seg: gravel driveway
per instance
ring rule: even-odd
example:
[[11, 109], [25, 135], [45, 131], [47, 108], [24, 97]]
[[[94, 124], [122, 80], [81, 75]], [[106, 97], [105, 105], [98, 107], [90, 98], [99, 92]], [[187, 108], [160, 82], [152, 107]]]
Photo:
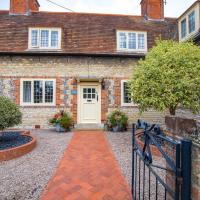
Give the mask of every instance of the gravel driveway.
[[47, 131], [42, 130], [38, 131], [33, 131], [32, 134], [36, 136], [38, 141], [37, 146], [32, 152], [25, 155], [19, 158], [5, 162], [0, 162], [0, 200], [38, 200], [41, 193], [47, 184], [55, 169], [57, 165], [72, 137], [73, 133], [58, 133], [51, 131]]
[[118, 161], [122, 171], [129, 185], [131, 186], [131, 182], [132, 164], [132, 150], [131, 152], [132, 145], [131, 141], [132, 139], [131, 132], [106, 132], [106, 135], [109, 142], [111, 146], [116, 158]]

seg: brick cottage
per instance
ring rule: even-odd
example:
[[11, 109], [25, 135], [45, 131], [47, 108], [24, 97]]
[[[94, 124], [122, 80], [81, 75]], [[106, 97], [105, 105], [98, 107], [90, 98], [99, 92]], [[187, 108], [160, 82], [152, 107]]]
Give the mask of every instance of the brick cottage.
[[164, 18], [164, 5], [163, 0], [142, 0], [141, 3], [142, 16], [107, 14], [72, 13], [68, 12], [63, 13], [49, 12], [43, 12], [39, 11], [39, 4], [37, 0], [10, 0], [10, 11], [0, 11], [0, 95], [6, 95], [20, 105], [23, 116], [22, 128], [49, 128], [48, 120], [57, 112], [63, 109], [71, 113], [76, 124], [103, 124], [108, 113], [117, 108], [128, 114], [130, 122], [135, 121], [139, 117], [159, 123], [163, 123], [163, 114], [153, 111], [149, 111], [140, 116], [137, 106], [132, 103], [128, 96], [127, 86], [127, 82], [137, 65], [138, 60], [145, 57], [145, 55], [153, 46], [157, 38], [178, 40], [178, 26], [177, 19], [171, 18]]

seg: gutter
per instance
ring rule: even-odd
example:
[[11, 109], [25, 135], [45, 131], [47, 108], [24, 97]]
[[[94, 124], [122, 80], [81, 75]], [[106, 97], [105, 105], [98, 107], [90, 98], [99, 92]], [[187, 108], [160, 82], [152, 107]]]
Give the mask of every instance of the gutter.
[[83, 56], [100, 57], [116, 57], [133, 58], [144, 58], [145, 56], [145, 54], [139, 53], [132, 54], [118, 53], [76, 53], [58, 52], [1, 52], [0, 50], [0, 56]]

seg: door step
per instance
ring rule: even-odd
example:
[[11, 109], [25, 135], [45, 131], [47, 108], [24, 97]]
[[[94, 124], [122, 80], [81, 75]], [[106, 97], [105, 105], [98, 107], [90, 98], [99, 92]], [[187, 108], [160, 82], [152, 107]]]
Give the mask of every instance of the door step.
[[85, 123], [83, 124], [76, 124], [74, 127], [75, 130], [103, 130], [104, 128], [104, 124], [99, 124], [89, 123]]

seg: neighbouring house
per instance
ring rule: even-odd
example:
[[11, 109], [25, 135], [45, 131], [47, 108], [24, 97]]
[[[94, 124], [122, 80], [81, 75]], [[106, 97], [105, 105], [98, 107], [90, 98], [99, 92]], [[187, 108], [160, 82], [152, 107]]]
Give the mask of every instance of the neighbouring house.
[[[157, 38], [178, 40], [178, 26], [177, 19], [164, 17], [164, 4], [163, 0], [141, 0], [141, 6], [142, 16], [107, 14], [94, 14], [70, 12], [61, 13], [51, 12], [43, 12], [39, 11], [39, 4], [37, 0], [10, 0], [10, 11], [0, 11], [0, 95], [4, 95], [9, 97], [15, 101], [20, 106], [23, 113], [22, 128], [49, 128], [48, 120], [57, 112], [64, 109], [72, 114], [75, 124], [103, 124], [106, 120], [106, 115], [111, 111], [117, 108], [125, 112], [129, 117], [131, 122], [140, 117], [138, 107], [129, 99], [127, 87], [127, 81], [133, 72], [139, 59], [143, 59], [150, 48], [152, 48]], [[163, 114], [156, 112], [152, 110], [143, 114], [142, 118], [153, 121], [157, 123], [163, 123]]]
[[200, 0], [198, 0], [190, 6], [178, 19], [179, 38], [179, 41], [182, 42], [188, 40], [192, 40], [197, 44], [199, 45], [200, 43]]

